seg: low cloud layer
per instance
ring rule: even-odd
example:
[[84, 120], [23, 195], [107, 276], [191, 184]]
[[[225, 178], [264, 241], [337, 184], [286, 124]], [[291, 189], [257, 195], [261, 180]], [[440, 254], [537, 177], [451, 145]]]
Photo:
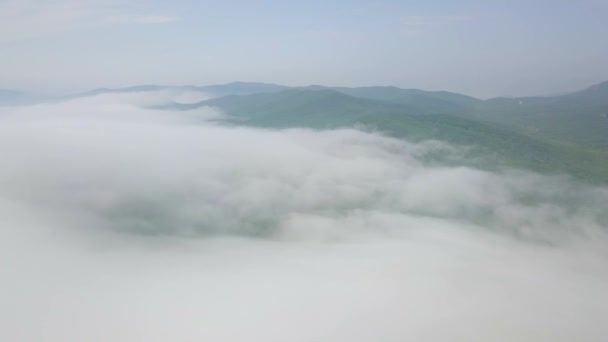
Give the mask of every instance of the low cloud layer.
[[607, 216], [608, 189], [582, 186], [564, 177], [548, 177], [515, 170], [493, 173], [470, 168], [442, 166], [430, 157], [439, 154], [461, 155], [461, 149], [432, 141], [414, 144], [352, 129], [328, 131], [294, 130], [275, 131], [222, 125], [215, 121], [223, 115], [211, 107], [183, 113], [144, 109], [171, 100], [189, 101], [195, 94], [148, 93], [123, 95], [104, 95], [51, 104], [0, 109], [0, 152], [4, 158], [0, 174], [0, 263], [2, 284], [0, 318], [5, 323], [0, 339], [10, 341], [322, 341], [343, 342], [392, 341], [604, 341], [608, 333], [602, 317], [608, 317]]

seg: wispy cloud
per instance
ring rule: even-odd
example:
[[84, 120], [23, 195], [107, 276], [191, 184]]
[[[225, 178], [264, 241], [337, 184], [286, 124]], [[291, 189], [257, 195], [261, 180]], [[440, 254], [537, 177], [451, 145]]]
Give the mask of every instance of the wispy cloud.
[[116, 24], [147, 24], [145, 25], [154, 24], [163, 24], [173, 22], [179, 20], [177, 16], [154, 14], [147, 15], [121, 14], [117, 14], [115, 15], [111, 15], [106, 18], [107, 21]]
[[402, 30], [406, 33], [413, 33], [434, 28], [450, 25], [466, 22], [472, 20], [472, 17], [468, 16], [405, 16], [402, 20]]
[[176, 16], [157, 14], [141, 15], [141, 9], [124, 0], [59, 0], [50, 2], [34, 0], [7, 0], [0, 2], [0, 43], [11, 42], [51, 35], [63, 32], [83, 29], [119, 23], [160, 24], [177, 20]]
[[173, 22], [178, 20], [179, 19], [175, 16], [163, 15], [148, 15], [144, 16], [137, 16], [133, 18], [133, 22], [143, 24], [159, 24]]
[[58, 1], [51, 3], [32, 0], [9, 0], [0, 2], [0, 42], [6, 42], [17, 41], [61, 32], [79, 27], [84, 27], [94, 25], [97, 17], [104, 14], [104, 8], [98, 8], [96, 4], [90, 1], [78, 1], [68, 0]]

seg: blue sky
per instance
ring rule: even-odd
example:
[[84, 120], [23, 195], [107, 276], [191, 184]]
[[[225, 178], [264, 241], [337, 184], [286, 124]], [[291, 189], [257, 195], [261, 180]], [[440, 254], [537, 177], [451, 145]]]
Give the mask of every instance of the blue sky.
[[351, 86], [386, 85], [434, 90], [451, 90], [481, 97], [561, 93], [608, 80], [608, 0], [419, 1], [262, 1], [24, 0], [0, 0], [0, 87], [40, 91], [71, 91], [99, 87], [114, 87], [146, 83], [163, 84], [208, 84], [235, 81], [257, 81], [296, 85], [318, 84]]

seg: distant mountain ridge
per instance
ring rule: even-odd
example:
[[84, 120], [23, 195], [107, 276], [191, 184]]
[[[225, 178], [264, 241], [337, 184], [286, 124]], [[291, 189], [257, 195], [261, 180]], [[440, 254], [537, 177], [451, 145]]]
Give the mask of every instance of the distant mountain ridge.
[[[494, 125], [499, 125], [561, 144], [579, 146], [602, 151], [608, 150], [608, 81], [574, 92], [561, 95], [541, 97], [494, 98], [486, 100], [481, 100], [474, 97], [446, 91], [427, 91], [416, 89], [404, 89], [392, 86], [352, 87], [332, 87], [317, 85], [305, 87], [292, 87], [268, 83], [244, 82], [235, 82], [224, 84], [200, 86], [185, 85], [181, 86], [145, 85], [114, 89], [103, 88], [68, 96], [63, 99], [112, 93], [146, 92], [163, 90], [196, 91], [202, 92], [213, 98], [240, 95], [271, 94], [289, 90], [301, 89], [306, 90], [331, 90], [353, 97], [381, 102], [385, 105], [400, 105], [406, 107], [409, 112], [421, 114], [438, 114], [455, 116]], [[199, 106], [211, 104], [203, 102]]]
[[435, 139], [479, 148], [514, 167], [523, 167], [545, 172], [565, 172], [583, 179], [608, 183], [608, 81], [574, 92], [562, 95], [542, 97], [498, 98], [485, 100], [446, 91], [428, 91], [387, 86], [365, 87], [329, 87], [318, 85], [303, 87], [291, 87], [274, 84], [249, 82], [233, 82], [225, 84], [201, 86], [176, 86], [144, 85], [115, 89], [103, 88], [69, 96], [64, 99], [115, 93], [149, 92], [162, 90], [199, 91], [209, 95], [211, 99], [191, 104], [171, 103], [157, 107], [161, 109], [187, 110], [205, 106], [217, 107], [230, 116], [233, 124], [272, 128], [303, 127], [326, 129], [364, 125], [397, 137], [413, 140]]
[[[596, 148], [580, 142], [580, 138], [599, 137], [601, 143], [608, 144], [607, 135], [602, 126], [593, 121], [594, 128], [589, 128], [588, 108], [601, 108], [605, 100], [603, 85], [567, 95], [543, 98], [493, 99], [484, 101], [463, 95], [446, 92], [427, 92], [420, 90], [408, 90], [391, 87], [337, 88], [318, 86], [294, 88], [277, 92], [226, 96], [192, 104], [174, 104], [169, 108], [186, 110], [203, 106], [217, 107], [234, 118], [237, 123], [263, 127], [283, 128], [288, 127], [333, 128], [361, 125], [376, 128], [395, 136], [414, 140], [433, 139], [479, 147], [499, 156], [513, 166], [533, 169], [545, 172], [565, 172], [587, 180], [608, 182], [608, 154], [600, 148]], [[579, 125], [564, 124], [564, 120], [579, 121]], [[532, 123], [539, 125], [535, 132], [531, 130]]]
[[9, 89], [0, 89], [0, 106], [10, 106], [34, 103], [40, 99], [43, 97], [33, 94], [31, 94], [21, 91]]
[[472, 118], [499, 123], [550, 139], [565, 143], [585, 146], [589, 148], [607, 150], [608, 146], [608, 82], [604, 82], [579, 91], [559, 96], [543, 97], [499, 98], [487, 100], [482, 103], [473, 111], [467, 115]]
[[0, 101], [11, 101], [17, 98], [24, 96], [24, 92], [8, 89], [0, 89]]
[[179, 86], [149, 85], [140, 85], [121, 88], [100, 88], [85, 92], [68, 95], [67, 97], [72, 98], [105, 94], [125, 93], [146, 92], [168, 90], [184, 90], [205, 92], [211, 96], [244, 95], [259, 93], [274, 92], [288, 89], [291, 87], [267, 83], [245, 82], [233, 82], [224, 84], [200, 86], [187, 85]]
[[608, 149], [608, 82], [604, 82], [579, 91], [557, 96], [539, 97], [497, 98], [482, 100], [470, 96], [444, 91], [427, 91], [415, 89], [405, 89], [389, 86], [361, 87], [356, 88], [344, 87], [328, 87], [319, 85], [304, 87], [291, 87], [252, 83], [237, 83], [239, 92], [230, 89], [232, 84], [201, 87], [195, 88], [203, 91], [211, 88], [218, 96], [227, 95], [248, 95], [262, 92], [273, 93], [290, 89], [305, 89], [312, 90], [329, 89], [350, 96], [406, 106], [417, 113], [438, 114], [450, 115], [504, 126], [524, 131], [528, 134], [540, 136], [544, 139], [554, 140], [566, 144], [581, 145], [594, 149]]

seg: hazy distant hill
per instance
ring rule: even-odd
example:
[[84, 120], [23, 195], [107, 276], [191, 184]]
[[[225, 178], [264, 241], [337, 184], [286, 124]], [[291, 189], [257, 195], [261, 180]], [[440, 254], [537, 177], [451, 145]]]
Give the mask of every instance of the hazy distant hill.
[[[596, 152], [572, 146], [567, 146], [531, 136], [526, 133], [495, 124], [454, 115], [444, 114], [431, 108], [420, 109], [416, 104], [400, 104], [393, 101], [381, 101], [347, 95], [339, 91], [321, 87], [291, 89], [275, 93], [256, 94], [245, 96], [229, 96], [208, 100], [197, 104], [183, 105], [176, 104], [173, 108], [189, 109], [204, 106], [218, 107], [234, 118], [233, 122], [249, 125], [276, 128], [295, 127], [332, 128], [362, 125], [380, 130], [397, 137], [413, 140], [436, 139], [464, 145], [475, 146], [487, 156], [484, 167], [496, 167], [492, 163], [505, 163], [510, 166], [523, 167], [545, 172], [566, 172], [582, 178], [594, 181], [608, 181], [608, 159], [602, 157]], [[472, 99], [471, 102], [479, 104], [478, 100]]]
[[277, 92], [282, 90], [289, 89], [289, 87], [274, 84], [247, 82], [234, 82], [220, 85], [194, 86], [190, 85], [178, 86], [148, 85], [141, 85], [123, 88], [101, 88], [86, 92], [67, 96], [67, 98], [73, 98], [106, 94], [126, 93], [145, 92], [168, 90], [199, 91], [203, 92], [212, 97], [217, 97], [231, 95], [245, 95], [259, 93]]
[[0, 89], [0, 105], [9, 105], [21, 103], [27, 97], [25, 93], [19, 91], [4, 89]]
[[497, 158], [492, 162], [505, 161], [510, 165], [551, 172], [565, 172], [593, 181], [608, 181], [608, 81], [575, 93], [546, 97], [497, 98], [484, 101], [465, 95], [443, 91], [429, 91], [391, 87], [362, 87], [358, 88], [317, 86], [293, 87], [264, 83], [234, 82], [226, 84], [202, 86], [168, 86], [146, 85], [117, 89], [99, 89], [78, 95], [74, 97], [113, 93], [146, 92], [171, 89], [203, 92], [213, 99], [193, 104], [170, 104], [163, 107], [183, 110], [206, 106], [219, 107], [240, 124], [277, 128], [284, 127], [334, 128], [364, 124], [396, 136], [411, 139], [436, 139], [479, 147]]
[[[140, 85], [136, 86], [122, 88], [100, 88], [85, 92], [72, 95], [69, 97], [75, 97], [92, 96], [104, 94], [121, 93], [147, 92], [155, 91], [159, 91], [168, 89], [183, 88], [180, 86], [172, 86], [150, 85]], [[183, 86], [186, 87], [193, 88], [195, 87], [189, 86]]]
[[248, 124], [269, 127], [291, 127], [302, 126], [320, 128], [333, 128], [348, 124], [365, 115], [372, 115], [383, 112], [399, 112], [408, 107], [400, 105], [365, 99], [349, 96], [330, 89], [317, 89], [296, 88], [274, 93], [264, 93], [245, 96], [229, 96], [217, 98], [190, 105], [177, 105], [181, 109], [189, 109], [204, 106], [220, 107], [227, 114], [238, 117]]
[[443, 91], [426, 91], [415, 89], [403, 89], [395, 87], [363, 87], [357, 88], [335, 87], [333, 89], [345, 94], [353, 96], [407, 105], [420, 111], [427, 112], [431, 112], [435, 114], [463, 114], [474, 110], [475, 106], [483, 101], [469, 96]]
[[246, 95], [260, 93], [271, 93], [289, 89], [290, 87], [279, 85], [266, 83], [246, 82], [233, 82], [228, 84], [202, 86], [196, 87], [197, 90], [202, 91], [214, 96], [239, 95]]
[[520, 129], [527, 133], [562, 142], [606, 151], [608, 147], [608, 82], [604, 82], [581, 91], [564, 95], [548, 97], [498, 98], [488, 100], [480, 104], [475, 111], [470, 113], [469, 117], [496, 122]]

